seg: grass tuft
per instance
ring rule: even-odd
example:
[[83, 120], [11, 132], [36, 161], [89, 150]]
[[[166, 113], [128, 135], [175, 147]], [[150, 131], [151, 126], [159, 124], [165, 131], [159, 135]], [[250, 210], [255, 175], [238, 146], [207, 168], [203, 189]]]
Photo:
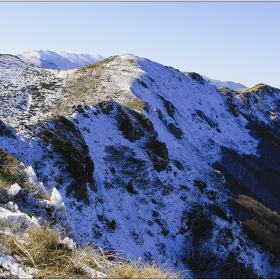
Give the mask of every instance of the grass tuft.
[[[96, 249], [92, 245], [86, 244], [78, 248], [71, 248], [61, 240], [64, 235], [63, 231], [51, 229], [49, 225], [38, 226], [34, 227], [29, 226], [27, 229], [23, 229], [17, 220], [14, 225], [8, 225], [13, 228], [13, 234], [6, 234], [0, 233], [1, 239], [0, 243], [8, 249], [10, 254], [16, 258], [21, 264], [35, 269], [34, 278], [40, 279], [44, 278], [53, 279], [69, 279], [108, 278], [129, 278], [133, 279], [140, 278], [145, 279], [156, 278], [165, 279], [178, 278], [176, 274], [172, 273], [168, 270], [163, 270], [154, 264], [145, 264], [139, 261], [122, 260], [118, 255], [105, 253], [101, 248]], [[2, 220], [0, 227], [5, 227]]]
[[11, 186], [11, 185], [16, 183], [23, 189], [28, 193], [32, 194], [34, 197], [49, 200], [49, 196], [41, 189], [37, 187], [34, 183], [30, 183], [27, 174], [26, 174], [24, 165], [12, 155], [6, 153], [0, 149], [0, 202], [1, 200], [1, 196], [6, 197], [8, 200], [7, 194], [3, 189], [8, 190]]
[[174, 279], [179, 278], [177, 274], [173, 273], [168, 269], [163, 269], [156, 266], [156, 264], [152, 263], [148, 264], [144, 264], [141, 260], [137, 261], [126, 260], [123, 262], [119, 263], [111, 268], [107, 272], [108, 277], [114, 279]]

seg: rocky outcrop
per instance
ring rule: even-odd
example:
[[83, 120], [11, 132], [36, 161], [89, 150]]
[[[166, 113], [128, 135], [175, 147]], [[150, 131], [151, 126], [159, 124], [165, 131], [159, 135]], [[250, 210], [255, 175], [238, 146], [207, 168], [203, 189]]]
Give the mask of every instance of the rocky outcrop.
[[93, 176], [94, 168], [94, 164], [89, 154], [88, 148], [78, 128], [71, 122], [67, 118], [60, 116], [47, 123], [42, 123], [36, 126], [36, 134], [40, 136], [46, 144], [51, 147], [53, 151], [61, 155], [66, 164], [66, 169], [70, 174], [73, 181], [67, 186], [67, 193], [71, 195], [72, 191], [74, 196], [78, 201], [83, 201], [88, 204], [89, 203], [88, 190], [88, 186], [91, 190], [96, 191], [96, 184]]
[[202, 76], [201, 77], [198, 73], [194, 72], [186, 72], [186, 75], [192, 79], [198, 82], [199, 84], [204, 85], [205, 81]]

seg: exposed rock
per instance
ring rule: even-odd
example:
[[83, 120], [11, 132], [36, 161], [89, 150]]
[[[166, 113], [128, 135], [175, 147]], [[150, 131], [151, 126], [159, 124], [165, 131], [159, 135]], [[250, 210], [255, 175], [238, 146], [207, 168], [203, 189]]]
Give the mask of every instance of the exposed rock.
[[199, 84], [204, 85], [205, 82], [202, 76], [201, 77], [198, 73], [194, 72], [187, 72], [186, 75], [192, 79], [198, 82]]
[[147, 152], [152, 162], [154, 167], [157, 171], [158, 172], [162, 171], [166, 169], [168, 165], [170, 160], [169, 159], [168, 151], [164, 142], [160, 142], [154, 137], [153, 136], [146, 144]]
[[89, 155], [89, 151], [79, 130], [75, 125], [66, 118], [61, 116], [48, 123], [45, 123], [40, 125], [39, 129], [37, 128], [38, 133], [47, 144], [51, 144], [56, 152], [60, 154], [67, 164], [67, 171], [71, 174], [73, 181], [68, 187], [68, 195], [73, 191], [77, 200], [82, 200], [88, 203], [88, 196], [87, 185], [93, 190], [96, 191], [96, 185], [93, 177], [94, 167], [94, 163]]

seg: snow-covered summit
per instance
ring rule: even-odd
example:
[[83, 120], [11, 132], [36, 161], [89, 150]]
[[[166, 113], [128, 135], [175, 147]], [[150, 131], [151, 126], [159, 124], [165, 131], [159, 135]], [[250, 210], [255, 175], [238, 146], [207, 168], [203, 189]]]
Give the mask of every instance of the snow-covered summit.
[[72, 53], [64, 51], [51, 51], [33, 50], [16, 55], [24, 61], [31, 64], [45, 68], [55, 69], [60, 70], [65, 70], [78, 68], [101, 60], [105, 58], [100, 55], [94, 54]]

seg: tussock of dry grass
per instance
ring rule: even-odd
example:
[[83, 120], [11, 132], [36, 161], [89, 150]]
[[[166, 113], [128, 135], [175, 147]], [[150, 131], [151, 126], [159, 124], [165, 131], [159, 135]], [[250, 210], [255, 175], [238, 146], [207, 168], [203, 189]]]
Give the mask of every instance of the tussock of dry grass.
[[[38, 272], [34, 276], [34, 278], [89, 278], [89, 274], [80, 266], [75, 263], [75, 251], [71, 249], [66, 245], [61, 242], [61, 237], [62, 233], [59, 231], [53, 230], [47, 225], [40, 227], [29, 227], [24, 231], [20, 231], [16, 234], [3, 236], [3, 243], [9, 250], [11, 255], [14, 256], [24, 265], [35, 268]], [[12, 224], [13, 233], [18, 226]]]
[[34, 274], [34, 278], [45, 278], [68, 279], [75, 278], [77, 279], [97, 277], [92, 274], [92, 272], [99, 272], [103, 273], [98, 277], [111, 278], [131, 278], [133, 279], [140, 278], [144, 279], [157, 278], [163, 279], [178, 278], [177, 275], [167, 270], [163, 270], [159, 268], [154, 264], [145, 265], [140, 261], [135, 262], [127, 260], [122, 260], [116, 255], [109, 255], [100, 249], [98, 250], [90, 245], [85, 245], [76, 249], [69, 248], [69, 246], [62, 243], [61, 238], [63, 234], [61, 231], [51, 229], [47, 224], [41, 227], [30, 227], [25, 230], [21, 230], [18, 224], [12, 225], [14, 234], [17, 229], [19, 231], [15, 234], [1, 236], [3, 245], [9, 249], [11, 255], [15, 257], [20, 263], [29, 267], [35, 268], [37, 272]]
[[30, 183], [27, 175], [24, 169], [24, 165], [18, 160], [13, 156], [4, 152], [4, 151], [0, 149], [0, 202], [3, 201], [8, 200], [8, 195], [7, 190], [10, 189], [11, 185], [16, 183], [28, 193], [32, 194], [33, 196], [37, 198], [49, 200], [50, 198], [44, 191], [37, 187], [34, 183]]
[[126, 262], [119, 263], [111, 268], [107, 273], [108, 277], [114, 279], [175, 279], [179, 276], [174, 273], [170, 272], [168, 269], [164, 270], [160, 268], [159, 268], [154, 264], [145, 264], [140, 261], [124, 261]]

